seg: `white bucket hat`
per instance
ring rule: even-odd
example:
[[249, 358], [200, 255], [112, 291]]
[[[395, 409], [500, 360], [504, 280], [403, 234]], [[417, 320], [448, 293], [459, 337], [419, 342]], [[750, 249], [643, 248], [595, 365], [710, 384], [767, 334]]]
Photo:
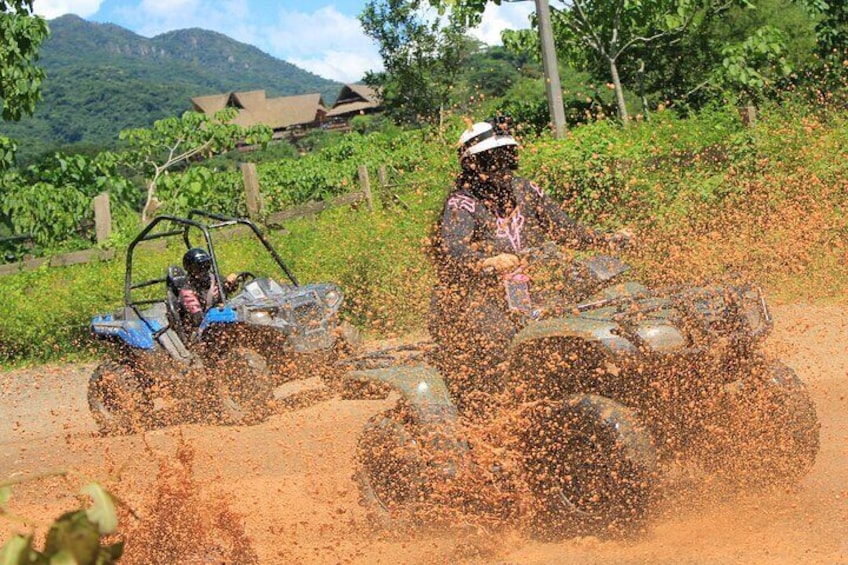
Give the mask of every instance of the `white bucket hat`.
[[463, 132], [459, 139], [459, 148], [460, 158], [480, 153], [497, 147], [510, 146], [517, 146], [518, 144], [511, 135], [497, 132], [491, 124], [487, 122], [478, 122]]

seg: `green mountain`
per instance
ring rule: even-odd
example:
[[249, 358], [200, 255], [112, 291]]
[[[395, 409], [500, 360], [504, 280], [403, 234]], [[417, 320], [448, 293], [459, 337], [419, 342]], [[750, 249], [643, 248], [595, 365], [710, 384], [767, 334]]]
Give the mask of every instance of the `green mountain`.
[[121, 129], [151, 126], [155, 120], [179, 114], [191, 108], [190, 97], [234, 91], [265, 89], [269, 97], [320, 92], [328, 105], [332, 103], [343, 85], [313, 74], [219, 33], [197, 29], [173, 31], [148, 39], [113, 24], [92, 23], [73, 15], [67, 15], [50, 21], [51, 36], [42, 47], [40, 63], [48, 74], [43, 86], [43, 98], [34, 116], [17, 123], [0, 123], [0, 133], [19, 142], [19, 158], [24, 159], [59, 148], [114, 147]]

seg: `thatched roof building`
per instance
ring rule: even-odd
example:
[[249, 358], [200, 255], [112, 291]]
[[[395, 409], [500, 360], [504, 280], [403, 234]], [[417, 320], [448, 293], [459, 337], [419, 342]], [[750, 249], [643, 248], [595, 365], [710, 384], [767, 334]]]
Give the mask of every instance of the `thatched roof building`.
[[319, 93], [283, 97], [267, 98], [264, 90], [253, 91], [193, 97], [191, 101], [195, 110], [211, 116], [227, 107], [233, 107], [238, 111], [233, 123], [245, 127], [263, 124], [273, 129], [275, 133], [295, 128], [307, 128], [316, 127], [324, 121], [328, 109]]
[[245, 127], [263, 124], [273, 129], [276, 137], [280, 137], [287, 132], [296, 131], [319, 127], [329, 121], [336, 126], [347, 127], [348, 120], [354, 116], [379, 110], [381, 105], [378, 91], [364, 85], [349, 84], [344, 86], [332, 108], [328, 109], [319, 93], [271, 98], [267, 98], [264, 90], [258, 90], [201, 96], [191, 98], [194, 110], [211, 116], [230, 106], [238, 111], [233, 123]]
[[340, 117], [350, 117], [361, 114], [373, 112], [380, 109], [381, 103], [379, 92], [369, 86], [356, 84], [348, 84], [343, 87], [336, 101], [333, 106], [327, 114], [327, 118]]

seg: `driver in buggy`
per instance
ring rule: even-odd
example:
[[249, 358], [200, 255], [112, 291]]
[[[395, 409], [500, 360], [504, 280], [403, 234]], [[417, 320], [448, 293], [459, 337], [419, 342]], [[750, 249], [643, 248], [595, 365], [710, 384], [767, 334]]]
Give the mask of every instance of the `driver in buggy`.
[[630, 239], [627, 232], [605, 233], [583, 226], [571, 218], [536, 184], [515, 174], [518, 164], [518, 144], [508, 130], [509, 120], [500, 118], [491, 122], [477, 122], [460, 135], [458, 153], [461, 170], [447, 199], [433, 239], [433, 253], [438, 282], [432, 294], [429, 330], [438, 345], [434, 361], [441, 371], [460, 410], [484, 413], [491, 402], [490, 395], [502, 392], [504, 363], [507, 347], [519, 328], [511, 315], [504, 284], [504, 277], [520, 268], [522, 251], [552, 242], [578, 251], [600, 245], [623, 245]]
[[[198, 327], [202, 321], [205, 313], [210, 307], [222, 300], [215, 277], [211, 274], [212, 262], [212, 257], [207, 251], [201, 248], [191, 248], [183, 256], [182, 261], [185, 275], [177, 284], [181, 320], [192, 327]], [[224, 282], [224, 288], [227, 293], [234, 291], [238, 285], [238, 278], [236, 274], [230, 273]]]

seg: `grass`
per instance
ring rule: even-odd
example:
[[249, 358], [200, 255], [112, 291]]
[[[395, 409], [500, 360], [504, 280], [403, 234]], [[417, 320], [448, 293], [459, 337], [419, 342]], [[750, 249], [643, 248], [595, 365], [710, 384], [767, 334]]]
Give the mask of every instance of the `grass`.
[[[638, 236], [625, 258], [636, 266], [641, 276], [653, 285], [708, 280], [749, 280], [766, 288], [769, 296], [781, 300], [835, 300], [845, 297], [848, 281], [848, 120], [840, 111], [797, 112], [786, 104], [764, 109], [755, 127], [743, 127], [734, 108], [717, 108], [685, 120], [668, 113], [626, 129], [601, 122], [572, 130], [564, 140], [525, 139], [521, 173], [540, 182], [547, 190], [563, 200], [568, 212], [595, 226], [632, 228]], [[406, 206], [379, 204], [374, 212], [346, 207], [329, 210], [316, 217], [292, 221], [269, 236], [303, 282], [333, 281], [341, 285], [347, 296], [345, 316], [367, 331], [379, 337], [422, 330], [434, 274], [427, 252], [431, 231], [456, 170], [452, 145], [441, 140], [424, 138], [418, 147], [402, 147], [403, 151], [417, 153], [415, 166], [400, 173], [401, 186], [394, 188]], [[4, 365], [97, 356], [86, 331], [91, 316], [119, 307], [122, 298], [123, 259], [110, 262], [44, 270], [0, 278], [0, 362]], [[266, 271], [260, 251], [243, 239], [234, 239], [219, 246], [222, 270]], [[155, 271], [163, 264], [150, 258], [149, 268]]]

